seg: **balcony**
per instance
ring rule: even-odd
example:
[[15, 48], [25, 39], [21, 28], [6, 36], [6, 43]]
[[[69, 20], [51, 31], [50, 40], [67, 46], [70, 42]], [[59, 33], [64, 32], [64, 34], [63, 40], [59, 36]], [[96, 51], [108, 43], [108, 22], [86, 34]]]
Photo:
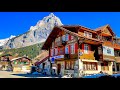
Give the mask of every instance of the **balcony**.
[[66, 41], [61, 41], [63, 40], [60, 41], [55, 43], [55, 48], [57, 46], [62, 47], [60, 46], [65, 46], [66, 45]]
[[94, 51], [89, 51], [88, 54], [85, 54], [85, 53], [79, 57], [81, 58], [79, 59], [84, 59], [95, 60], [94, 53]]
[[63, 59], [70, 59], [70, 54], [65, 54], [64, 56], [65, 58]]

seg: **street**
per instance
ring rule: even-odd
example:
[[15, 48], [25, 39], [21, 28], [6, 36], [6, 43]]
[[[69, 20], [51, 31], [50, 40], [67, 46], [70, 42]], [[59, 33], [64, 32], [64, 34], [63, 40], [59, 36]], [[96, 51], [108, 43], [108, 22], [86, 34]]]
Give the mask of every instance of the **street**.
[[0, 78], [57, 78], [59, 77], [54, 77], [48, 76], [50, 77], [38, 75], [27, 74], [22, 72], [20, 73], [21, 72], [17, 73], [19, 72], [14, 72], [4, 71], [0, 71]]

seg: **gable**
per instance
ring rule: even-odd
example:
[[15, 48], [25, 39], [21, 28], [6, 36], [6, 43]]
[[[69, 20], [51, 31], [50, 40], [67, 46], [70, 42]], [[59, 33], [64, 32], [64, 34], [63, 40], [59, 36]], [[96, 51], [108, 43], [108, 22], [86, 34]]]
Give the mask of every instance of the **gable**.
[[103, 33], [108, 35], [112, 35], [112, 34], [108, 28], [106, 27], [103, 31]]

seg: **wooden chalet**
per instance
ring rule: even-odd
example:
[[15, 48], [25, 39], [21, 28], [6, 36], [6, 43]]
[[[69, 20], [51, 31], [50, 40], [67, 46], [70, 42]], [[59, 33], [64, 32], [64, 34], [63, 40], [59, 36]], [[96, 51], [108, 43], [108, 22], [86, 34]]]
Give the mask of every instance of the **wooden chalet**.
[[13, 71], [18, 71], [19, 72], [24, 71], [22, 72], [28, 71], [29, 72], [31, 68], [32, 60], [29, 58], [24, 56], [22, 57], [13, 58], [11, 61], [13, 67]]
[[[87, 74], [100, 73], [98, 72], [102, 71], [106, 73], [111, 74], [113, 73], [113, 65], [117, 66], [116, 65], [115, 63], [116, 61], [114, 53], [115, 52], [120, 49], [120, 45], [118, 43], [118, 38], [116, 41], [115, 35], [110, 26], [108, 25], [103, 26], [98, 28], [94, 30], [88, 28], [83, 26], [77, 25], [65, 25], [61, 26], [55, 26], [44, 44], [42, 48], [42, 49], [47, 50], [49, 50], [49, 58], [51, 61], [53, 67], [54, 65], [57, 69], [57, 74], [61, 74], [63, 75], [67, 72], [75, 73], [74, 72], [74, 68], [77, 64], [79, 65], [79, 70], [82, 69]], [[78, 60], [79, 60], [79, 64], [78, 64]]]
[[6, 55], [2, 55], [0, 58], [1, 71], [2, 70], [7, 70], [8, 68], [7, 69], [9, 61], [7, 60], [10, 60], [14, 57], [10, 54], [4, 54]]

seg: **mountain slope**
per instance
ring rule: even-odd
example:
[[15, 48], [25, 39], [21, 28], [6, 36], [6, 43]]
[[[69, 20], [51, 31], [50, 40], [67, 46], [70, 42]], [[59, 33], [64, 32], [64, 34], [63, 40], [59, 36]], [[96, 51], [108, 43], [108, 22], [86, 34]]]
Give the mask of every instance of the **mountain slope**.
[[44, 17], [42, 20], [38, 21], [36, 25], [35, 26], [31, 26], [28, 32], [25, 33], [21, 35], [15, 37], [9, 40], [7, 41], [9, 42], [5, 43], [4, 48], [7, 49], [18, 48], [27, 46], [43, 42], [45, 41], [55, 25], [59, 26], [63, 25], [58, 17], [57, 17], [52, 13], [50, 14], [49, 15], [49, 16]]
[[34, 59], [36, 57], [40, 54], [44, 52], [44, 51], [41, 50], [41, 48], [43, 44], [44, 43], [39, 43], [41, 44], [36, 44], [24, 47], [15, 49], [16, 48], [12, 49], [8, 49], [0, 50], [0, 56], [8, 54], [14, 55], [12, 56], [15, 57], [27, 56], [32, 59]]

